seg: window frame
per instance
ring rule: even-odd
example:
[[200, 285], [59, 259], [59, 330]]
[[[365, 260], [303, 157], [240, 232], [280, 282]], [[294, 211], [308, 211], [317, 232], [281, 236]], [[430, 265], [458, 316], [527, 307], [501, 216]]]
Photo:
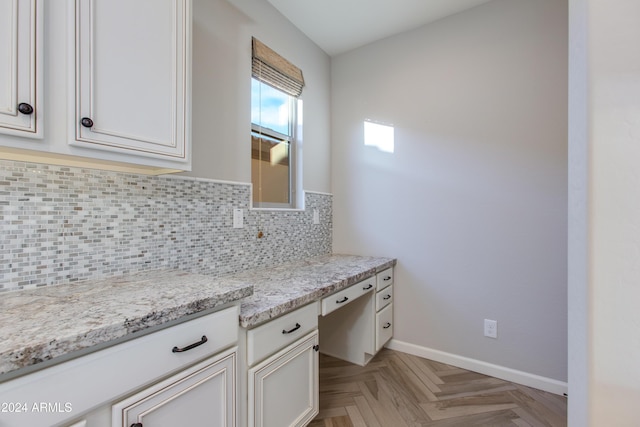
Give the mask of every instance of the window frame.
[[[255, 191], [260, 191], [260, 188], [256, 188], [252, 171], [251, 180], [254, 194], [251, 199], [252, 209], [279, 209], [294, 210], [298, 208], [297, 196], [298, 192], [297, 186], [298, 164], [297, 158], [298, 144], [298, 98], [253, 76], [250, 78], [257, 81], [260, 84], [268, 86], [287, 96], [289, 112], [289, 135], [283, 134], [270, 128], [262, 126], [251, 121], [251, 138], [255, 134], [283, 141], [287, 141], [289, 145], [288, 190], [289, 203], [270, 202], [258, 201], [254, 200]], [[250, 103], [253, 110], [253, 96]], [[252, 154], [250, 159], [254, 160]]]

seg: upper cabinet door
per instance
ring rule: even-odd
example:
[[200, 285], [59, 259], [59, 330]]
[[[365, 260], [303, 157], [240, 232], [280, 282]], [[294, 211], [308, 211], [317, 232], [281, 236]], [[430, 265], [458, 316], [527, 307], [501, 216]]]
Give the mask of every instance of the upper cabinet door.
[[38, 0], [0, 0], [0, 133], [37, 138], [42, 138], [41, 102], [42, 82], [41, 70], [42, 62], [42, 2]]
[[191, 0], [75, 0], [75, 71], [74, 138], [69, 142], [73, 145], [89, 147], [141, 156], [171, 159], [180, 162], [188, 162], [190, 145], [190, 78]]

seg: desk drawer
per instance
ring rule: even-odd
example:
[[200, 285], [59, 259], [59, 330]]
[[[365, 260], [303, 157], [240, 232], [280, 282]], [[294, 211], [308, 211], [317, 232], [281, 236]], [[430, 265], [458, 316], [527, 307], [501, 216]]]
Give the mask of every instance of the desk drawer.
[[384, 270], [376, 275], [377, 281], [377, 291], [381, 290], [390, 285], [393, 284], [394, 279], [393, 268], [389, 268], [385, 270]]
[[391, 285], [386, 288], [378, 292], [376, 296], [376, 311], [380, 311], [380, 310], [388, 305], [393, 302], [393, 285]]
[[392, 311], [393, 305], [389, 305], [376, 314], [376, 352], [380, 350], [385, 343], [393, 336], [393, 326]]
[[329, 296], [325, 297], [322, 301], [322, 305], [321, 314], [324, 316], [348, 304], [357, 298], [371, 291], [375, 288], [375, 277], [371, 277]]
[[312, 303], [280, 317], [272, 320], [263, 325], [247, 331], [247, 361], [249, 366], [251, 366], [312, 331], [317, 329], [318, 323], [318, 308], [317, 303]]

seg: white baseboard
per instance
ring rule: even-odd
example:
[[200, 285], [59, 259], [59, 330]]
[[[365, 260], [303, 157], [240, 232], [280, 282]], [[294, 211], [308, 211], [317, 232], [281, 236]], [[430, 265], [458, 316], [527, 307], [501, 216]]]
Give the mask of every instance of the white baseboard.
[[541, 390], [560, 395], [565, 395], [568, 391], [568, 384], [557, 380], [481, 361], [409, 343], [392, 339], [387, 343], [386, 347], [390, 349], [410, 354], [432, 360], [501, 379]]

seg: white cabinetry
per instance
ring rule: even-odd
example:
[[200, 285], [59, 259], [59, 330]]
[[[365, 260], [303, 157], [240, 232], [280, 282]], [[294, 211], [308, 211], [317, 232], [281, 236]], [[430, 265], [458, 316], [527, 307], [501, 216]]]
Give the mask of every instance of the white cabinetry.
[[247, 331], [248, 395], [248, 427], [272, 427], [303, 426], [309, 423], [319, 411], [319, 401], [318, 314], [318, 303], [312, 303], [251, 330]]
[[322, 300], [322, 309], [321, 314], [325, 316], [332, 312], [349, 304], [359, 297], [366, 294], [375, 287], [375, 278], [369, 278], [329, 296]]
[[184, 425], [215, 427], [235, 427], [235, 390], [236, 348], [200, 363], [172, 377], [119, 402], [113, 406], [112, 427], [128, 427], [139, 423], [145, 427], [172, 427]]
[[374, 323], [375, 319], [375, 277], [372, 277], [323, 299], [323, 309], [326, 305], [330, 307], [345, 299], [348, 294], [360, 296], [356, 299], [351, 299], [343, 304], [340, 309], [329, 311], [323, 310], [323, 316], [319, 318], [320, 342], [322, 353], [363, 366], [369, 362], [375, 353]]
[[393, 269], [390, 268], [339, 292], [324, 298], [322, 302], [322, 315], [319, 319], [320, 341], [320, 346], [322, 353], [363, 366], [367, 364], [382, 347], [393, 336], [392, 318], [393, 284]]
[[161, 174], [191, 169], [191, 80], [192, 0], [0, 0], [0, 158], [33, 162], [151, 174]]
[[284, 349], [253, 368], [249, 370], [249, 427], [270, 427], [305, 426], [317, 415], [319, 407], [319, 373], [318, 344], [318, 334], [317, 330]]
[[[80, 415], [96, 408], [110, 408], [115, 401], [129, 395], [138, 393], [144, 387], [149, 398], [161, 403], [171, 392], [175, 396], [193, 389], [192, 399], [206, 402], [209, 410], [215, 406], [224, 407], [226, 413], [235, 414], [235, 410], [229, 407], [230, 402], [235, 406], [235, 396], [231, 390], [235, 390], [235, 374], [230, 374], [231, 362], [235, 367], [235, 348], [238, 338], [238, 306], [233, 306], [117, 345], [4, 382], [0, 386], [0, 402], [50, 402], [57, 405], [54, 412], [3, 413], [0, 422], [1, 427], [43, 427], [82, 424], [83, 420], [92, 420], [86, 424], [92, 427], [111, 426], [111, 411], [98, 410], [91, 417]], [[171, 390], [167, 394], [157, 395], [153, 385], [173, 374], [178, 375], [168, 380]], [[189, 399], [171, 402], [171, 409], [181, 413], [191, 410]], [[193, 365], [226, 350], [230, 352], [205, 364], [192, 369]], [[211, 377], [207, 386], [197, 387], [192, 378], [199, 375], [201, 380]], [[183, 348], [199, 342], [188, 351], [174, 352], [173, 347]], [[232, 359], [216, 364], [229, 355]], [[235, 424], [203, 424], [229, 426]], [[232, 415], [227, 420], [236, 420]]]
[[42, 34], [43, 27], [42, 14], [42, 0], [0, 0], [0, 133], [28, 137], [42, 138], [42, 61], [43, 57]]
[[387, 269], [377, 274], [376, 314], [375, 345], [375, 351], [378, 352], [383, 346], [393, 335], [393, 276], [393, 269]]
[[139, 156], [166, 158], [184, 162], [188, 161], [189, 133], [189, 82], [190, 58], [189, 48], [191, 13], [189, 0], [114, 0], [104, 1], [86, 0], [75, 0], [75, 92], [71, 103], [73, 127], [71, 145], [127, 153]]

